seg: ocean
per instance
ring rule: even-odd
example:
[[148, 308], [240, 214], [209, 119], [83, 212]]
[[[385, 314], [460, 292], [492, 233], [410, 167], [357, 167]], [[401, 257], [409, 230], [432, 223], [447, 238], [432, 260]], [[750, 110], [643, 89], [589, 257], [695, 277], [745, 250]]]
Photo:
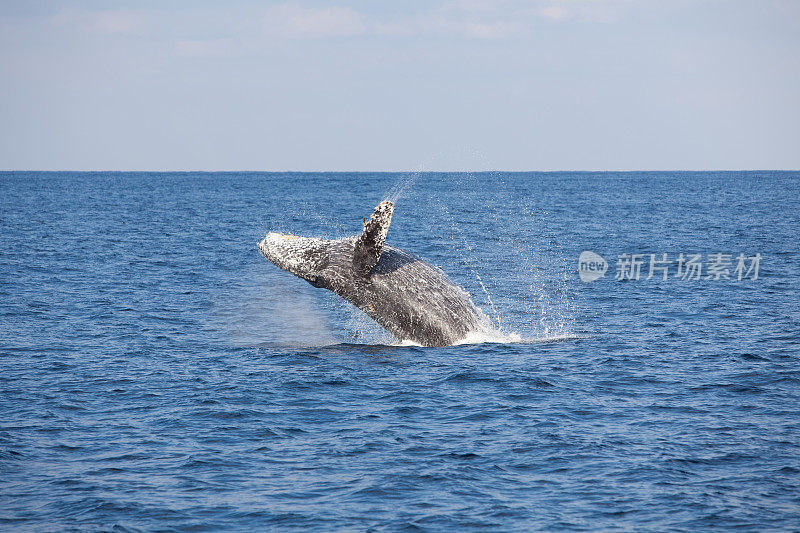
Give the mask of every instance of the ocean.
[[[0, 527], [4, 531], [530, 531], [635, 530], [798, 531], [800, 520], [800, 172], [378, 173], [232, 173], [3, 172], [0, 178]], [[499, 335], [441, 349], [400, 344], [351, 305], [269, 264], [255, 246], [268, 230], [331, 238], [357, 234], [377, 203], [389, 195], [398, 199], [387, 242], [439, 266], [490, 317]]]

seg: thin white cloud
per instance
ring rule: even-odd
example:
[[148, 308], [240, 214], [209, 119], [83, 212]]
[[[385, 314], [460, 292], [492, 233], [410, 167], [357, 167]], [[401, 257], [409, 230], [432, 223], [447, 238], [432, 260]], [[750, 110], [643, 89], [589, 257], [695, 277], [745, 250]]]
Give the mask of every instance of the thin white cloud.
[[[318, 39], [366, 36], [401, 37], [448, 37], [472, 39], [500, 39], [517, 37], [530, 31], [535, 24], [543, 22], [561, 22], [575, 19], [601, 21], [608, 19], [630, 0], [500, 0], [493, 2], [474, 0], [449, 0], [421, 9], [411, 9], [390, 14], [367, 13], [346, 5], [315, 7], [298, 2], [281, 3], [259, 10], [220, 10], [215, 17], [199, 20], [190, 13], [183, 13], [178, 19], [175, 12], [152, 10], [84, 10], [65, 8], [49, 19], [50, 23], [57, 27], [94, 35], [121, 36], [142, 36], [155, 31], [163, 34], [168, 27], [177, 33], [174, 43], [176, 53], [181, 56], [222, 56], [230, 53], [231, 49], [264, 36], [274, 39]], [[209, 36], [205, 39], [196, 39], [195, 27], [203, 27]], [[260, 29], [253, 34], [244, 29], [260, 22]]]
[[632, 0], [534, 0], [525, 12], [544, 19], [557, 22], [574, 19], [596, 22], [608, 22], [614, 20], [621, 9]]
[[231, 39], [225, 37], [220, 39], [198, 40], [179, 40], [175, 46], [175, 51], [178, 56], [204, 58], [227, 57], [231, 55], [235, 50], [235, 42]]
[[309, 8], [295, 4], [284, 4], [269, 8], [265, 15], [266, 28], [270, 33], [284, 36], [302, 38], [320, 38], [352, 36], [367, 33], [370, 23], [369, 19], [364, 15], [348, 7]]
[[86, 33], [109, 35], [139, 35], [147, 28], [148, 16], [144, 11], [121, 10], [81, 11], [69, 8], [65, 8], [51, 18], [51, 23], [56, 27], [71, 27]]
[[559, 22], [572, 19], [576, 19], [603, 22], [613, 19], [621, 7], [632, 2], [632, 0], [499, 0], [492, 2], [476, 0], [450, 0], [440, 5], [438, 11], [456, 17], [469, 17], [473, 19], [480, 18], [484, 21], [488, 20], [512, 22], [522, 25], [540, 20]]
[[538, 22], [559, 22], [575, 19], [600, 22], [613, 19], [619, 8], [631, 0], [501, 0], [494, 2], [471, 0], [450, 0], [421, 11], [410, 10], [405, 13], [380, 16], [370, 15], [345, 6], [309, 7], [296, 3], [285, 3], [268, 8], [265, 14], [266, 28], [270, 35], [295, 38], [319, 38], [366, 36], [412, 37], [417, 36], [442, 36], [481, 39], [496, 39], [518, 36]]
[[[489, 39], [498, 38], [514, 34], [518, 29], [516, 22], [503, 20], [485, 20], [480, 17], [485, 11], [476, 10], [464, 5], [446, 5], [431, 11], [386, 17], [371, 16], [347, 7], [310, 8], [294, 3], [288, 3], [269, 8], [265, 14], [266, 28], [270, 35], [297, 38], [320, 38], [361, 36], [365, 35], [399, 37], [428, 36], [457, 36], [469, 38]], [[468, 8], [469, 12], [467, 17], [462, 11]]]
[[520, 29], [516, 24], [503, 22], [484, 22], [469, 20], [460, 20], [437, 16], [428, 16], [375, 24], [372, 29], [374, 34], [383, 36], [402, 37], [427, 36], [451, 36], [482, 39], [495, 39], [510, 36], [516, 33]]
[[449, 0], [440, 4], [436, 11], [443, 13], [458, 14], [489, 15], [508, 10], [515, 3], [508, 0], [497, 0], [493, 1], [479, 0]]
[[570, 13], [564, 5], [553, 4], [553, 5], [544, 6], [539, 8], [537, 12], [540, 16], [546, 19], [557, 21], [564, 20], [570, 16]]

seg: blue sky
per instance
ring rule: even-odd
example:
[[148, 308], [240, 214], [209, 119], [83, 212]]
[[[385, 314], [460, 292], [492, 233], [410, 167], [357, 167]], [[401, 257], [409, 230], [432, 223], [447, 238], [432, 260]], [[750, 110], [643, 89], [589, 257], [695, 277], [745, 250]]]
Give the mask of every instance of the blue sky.
[[587, 0], [347, 2], [155, 1], [0, 2], [0, 169], [91, 170], [465, 170], [800, 169], [800, 2], [793, 0]]

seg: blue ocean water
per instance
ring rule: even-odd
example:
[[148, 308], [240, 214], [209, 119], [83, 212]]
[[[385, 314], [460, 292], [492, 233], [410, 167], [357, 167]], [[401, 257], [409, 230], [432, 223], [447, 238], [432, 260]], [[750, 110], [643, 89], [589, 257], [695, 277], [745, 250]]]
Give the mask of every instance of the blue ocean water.
[[[0, 174], [0, 529], [33, 531], [400, 530], [446, 531], [463, 530], [798, 530], [800, 522], [800, 172], [298, 174], [294, 173], [8, 173]], [[438, 265], [469, 293], [511, 341], [436, 348], [401, 346], [349, 305], [269, 264], [254, 246], [269, 229], [330, 238], [356, 234], [377, 203], [390, 193], [398, 198], [388, 241]], [[578, 277], [578, 256], [589, 249], [608, 261], [606, 276], [587, 284]], [[679, 255], [702, 254], [702, 279], [680, 279]], [[617, 280], [625, 255], [642, 254], [641, 276]], [[729, 255], [728, 279], [707, 275], [715, 254]], [[665, 281], [659, 271], [648, 281], [650, 254], [672, 261]], [[760, 253], [759, 273], [735, 272], [739, 253], [749, 261]]]

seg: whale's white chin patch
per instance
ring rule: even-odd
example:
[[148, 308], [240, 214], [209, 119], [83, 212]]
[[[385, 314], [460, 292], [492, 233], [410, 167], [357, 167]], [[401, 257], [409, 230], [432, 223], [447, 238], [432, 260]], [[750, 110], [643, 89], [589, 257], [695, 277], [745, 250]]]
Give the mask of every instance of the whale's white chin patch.
[[316, 252], [323, 249], [325, 244], [323, 240], [316, 238], [302, 237], [289, 233], [269, 232], [258, 246], [264, 256], [278, 267], [304, 279], [314, 274], [315, 265], [313, 260]]

